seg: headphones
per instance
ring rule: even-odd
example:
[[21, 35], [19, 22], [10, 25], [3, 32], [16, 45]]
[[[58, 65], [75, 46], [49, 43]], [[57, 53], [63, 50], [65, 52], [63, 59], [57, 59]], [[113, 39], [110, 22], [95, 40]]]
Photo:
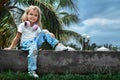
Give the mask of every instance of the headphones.
[[[34, 32], [35, 31], [37, 30], [39, 26], [36, 24], [34, 24], [32, 28]], [[26, 29], [28, 27], [30, 27], [30, 22], [29, 21], [25, 21], [25, 25]]]

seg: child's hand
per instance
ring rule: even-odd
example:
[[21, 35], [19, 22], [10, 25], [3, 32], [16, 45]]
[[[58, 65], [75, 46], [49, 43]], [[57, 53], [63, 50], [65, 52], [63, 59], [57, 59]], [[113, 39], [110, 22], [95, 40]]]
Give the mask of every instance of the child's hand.
[[56, 36], [52, 33], [49, 34], [53, 37], [54, 37]]
[[42, 30], [46, 33], [48, 33], [53, 37], [55, 37], [55, 35], [47, 30], [48, 29], [44, 29]]
[[4, 48], [4, 50], [11, 50], [13, 48], [7, 47], [9, 48]]

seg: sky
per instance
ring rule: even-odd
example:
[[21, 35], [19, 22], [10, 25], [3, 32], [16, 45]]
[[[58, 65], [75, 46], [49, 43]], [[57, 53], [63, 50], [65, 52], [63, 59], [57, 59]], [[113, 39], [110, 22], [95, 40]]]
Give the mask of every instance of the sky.
[[106, 43], [114, 45], [112, 46], [116, 46], [120, 47], [120, 0], [78, 0], [78, 3], [77, 3], [79, 11], [79, 16], [80, 20], [78, 24], [72, 24], [70, 27], [66, 28], [66, 29], [74, 31], [82, 35], [83, 34], [88, 34], [86, 35], [90, 36], [90, 41], [91, 45], [93, 43], [99, 44], [97, 45], [102, 45], [106, 44]]

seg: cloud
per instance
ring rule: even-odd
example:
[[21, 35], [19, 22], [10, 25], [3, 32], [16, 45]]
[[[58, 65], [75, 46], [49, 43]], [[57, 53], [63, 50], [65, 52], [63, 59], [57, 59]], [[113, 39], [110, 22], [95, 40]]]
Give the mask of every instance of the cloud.
[[[111, 33], [113, 31], [119, 31], [120, 29], [119, 25], [120, 27], [120, 20], [107, 19], [103, 18], [90, 18], [92, 19], [88, 19], [84, 21], [79, 25], [71, 25], [71, 27], [70, 28], [66, 28], [66, 29], [75, 31], [81, 34], [86, 33], [93, 34], [97, 34], [102, 32], [102, 33], [106, 33], [107, 31], [107, 33]], [[106, 31], [104, 32], [102, 31]]]
[[99, 37], [97, 36], [101, 37], [99, 36], [103, 37], [106, 36], [104, 37], [109, 37], [114, 36], [119, 33], [120, 27], [119, 28], [120, 22], [120, 20], [112, 20], [108, 19], [94, 18], [95, 19], [90, 19], [83, 21], [83, 25], [85, 26], [82, 26], [86, 28], [84, 28], [84, 32], [90, 35], [90, 36], [94, 36]]
[[120, 25], [120, 20], [107, 19], [103, 18], [91, 18], [93, 19], [88, 19], [82, 22], [84, 25], [85, 26], [89, 26], [87, 27], [91, 26], [89, 27], [93, 26], [97, 26], [96, 25], [101, 26], [105, 27], [103, 26], [108, 26], [111, 28], [116, 28], [114, 27], [120, 28], [120, 27], [116, 26], [112, 27], [109, 26], [113, 25]]
[[70, 28], [66, 28], [66, 29], [74, 31], [82, 35], [83, 34], [85, 33], [86, 34], [90, 36], [91, 38], [91, 43], [104, 44], [108, 43], [111, 44], [117, 45], [118, 41], [117, 43], [118, 39], [119, 41], [120, 35], [118, 35], [120, 31], [119, 32], [120, 28], [120, 22], [119, 18], [118, 20], [103, 18], [92, 18], [85, 20], [78, 25], [71, 25]]

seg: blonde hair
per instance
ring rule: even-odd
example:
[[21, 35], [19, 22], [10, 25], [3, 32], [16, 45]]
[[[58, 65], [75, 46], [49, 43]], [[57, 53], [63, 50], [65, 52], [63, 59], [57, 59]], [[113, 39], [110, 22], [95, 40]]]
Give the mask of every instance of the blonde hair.
[[25, 11], [21, 18], [22, 22], [24, 22], [28, 20], [28, 17], [27, 16], [31, 9], [36, 10], [37, 10], [38, 14], [37, 24], [41, 27], [42, 27], [41, 18], [41, 11], [39, 7], [38, 6], [34, 6], [32, 5], [28, 7]]

